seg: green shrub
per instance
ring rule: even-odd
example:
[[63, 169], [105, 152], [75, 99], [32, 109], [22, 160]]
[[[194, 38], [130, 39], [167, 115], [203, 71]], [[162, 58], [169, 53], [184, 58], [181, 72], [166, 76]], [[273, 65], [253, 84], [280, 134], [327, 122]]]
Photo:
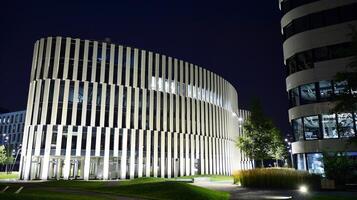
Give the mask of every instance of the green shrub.
[[238, 171], [233, 174], [235, 183], [240, 184], [244, 187], [260, 188], [283, 189], [297, 189], [301, 185], [307, 185], [311, 188], [319, 188], [320, 184], [320, 176], [314, 174], [310, 174], [306, 172], [292, 169], [284, 168], [261, 168], [259, 169], [255, 169]]

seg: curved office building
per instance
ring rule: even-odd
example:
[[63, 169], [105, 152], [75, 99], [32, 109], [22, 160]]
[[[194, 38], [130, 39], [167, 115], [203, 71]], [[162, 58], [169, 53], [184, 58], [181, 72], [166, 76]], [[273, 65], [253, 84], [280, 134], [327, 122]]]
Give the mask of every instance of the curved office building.
[[334, 105], [333, 98], [345, 92], [356, 92], [348, 90], [348, 81], [335, 81], [334, 78], [337, 72], [345, 71], [352, 55], [347, 49], [351, 46], [350, 25], [357, 26], [357, 0], [279, 0], [283, 16], [281, 20], [283, 39], [284, 61], [287, 73], [286, 83], [290, 101], [289, 117], [296, 142], [292, 142], [292, 153], [295, 159], [295, 167], [302, 170], [307, 170], [312, 173], [324, 173], [322, 159], [322, 152], [339, 152], [344, 151], [349, 157], [357, 156], [357, 147], [347, 142], [348, 137], [356, 137], [357, 112], [352, 112], [335, 113], [331, 112]]
[[237, 93], [233, 86], [221, 77], [205, 69], [178, 59], [148, 51], [102, 42], [59, 37], [49, 37], [41, 39], [35, 43], [27, 107], [25, 127], [23, 139], [20, 178], [25, 179], [122, 179], [140, 177], [173, 177], [197, 174], [229, 174], [240, 166], [239, 159], [239, 151], [235, 146], [234, 141], [238, 134], [238, 116]]

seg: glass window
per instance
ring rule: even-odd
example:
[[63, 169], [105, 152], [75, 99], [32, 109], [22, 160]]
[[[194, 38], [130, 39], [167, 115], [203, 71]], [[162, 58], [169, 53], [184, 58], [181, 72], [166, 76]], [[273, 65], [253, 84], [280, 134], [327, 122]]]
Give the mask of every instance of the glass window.
[[301, 140], [303, 140], [304, 139], [303, 134], [303, 125], [302, 120], [303, 119], [300, 118], [292, 120], [293, 134], [294, 132], [295, 139], [296, 141]]
[[322, 174], [324, 174], [324, 169], [322, 157], [324, 156], [320, 153], [313, 153], [311, 154], [307, 154], [307, 164], [309, 173]]
[[304, 117], [304, 133], [306, 140], [311, 140], [318, 139], [319, 131], [320, 133], [319, 126], [319, 120], [318, 116], [310, 116], [308, 117]]
[[330, 9], [332, 10], [328, 10], [324, 12], [326, 25], [330, 25], [339, 23], [340, 22], [339, 13], [339, 9]]
[[309, 27], [309, 21], [307, 17], [303, 17], [296, 19], [294, 22], [295, 32], [301, 32], [307, 30]]
[[332, 95], [333, 94], [332, 85], [331, 81], [320, 81], [319, 83], [320, 95], [320, 99], [329, 99]]
[[305, 159], [305, 154], [297, 154], [297, 169], [300, 170], [306, 170]]
[[341, 81], [339, 82], [335, 82], [334, 85], [334, 90], [336, 95], [340, 95], [343, 94], [348, 93], [348, 85], [347, 81]]
[[356, 16], [356, 13], [355, 6], [349, 5], [345, 6], [344, 6], [340, 8], [341, 19], [345, 20], [346, 21], [354, 20]]
[[303, 104], [316, 102], [316, 92], [315, 83], [310, 83], [312, 84], [308, 84], [300, 86], [301, 94], [301, 103]]
[[319, 61], [327, 60], [329, 56], [328, 48], [326, 47], [320, 47], [322, 48], [318, 48], [314, 49], [314, 57], [316, 62]]
[[324, 17], [323, 15], [319, 13], [314, 13], [316, 14], [313, 14], [310, 16], [311, 28], [318, 28], [324, 26]]
[[353, 117], [351, 113], [340, 113], [342, 114], [338, 114], [338, 130], [340, 134], [340, 137], [350, 137], [354, 136], [354, 130]]
[[297, 88], [293, 88], [290, 93], [291, 103], [292, 108], [294, 106], [296, 106], [300, 105], [299, 89], [299, 87], [295, 87]]
[[326, 138], [338, 138], [337, 130], [336, 125], [336, 118], [335, 114], [325, 114], [327, 115], [322, 115], [322, 127], [323, 137]]

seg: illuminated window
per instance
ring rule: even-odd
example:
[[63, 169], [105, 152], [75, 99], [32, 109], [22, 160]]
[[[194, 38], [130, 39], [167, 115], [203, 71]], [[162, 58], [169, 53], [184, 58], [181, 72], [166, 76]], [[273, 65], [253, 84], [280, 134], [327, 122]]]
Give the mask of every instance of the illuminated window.
[[302, 104], [316, 102], [316, 94], [315, 83], [310, 83], [312, 84], [308, 84], [300, 86], [301, 94], [301, 100]]
[[302, 120], [303, 119], [300, 118], [292, 120], [292, 124], [294, 136], [295, 136], [295, 140], [302, 140], [304, 139], [303, 132], [303, 125]]
[[338, 138], [336, 123], [336, 118], [335, 114], [328, 114], [326, 115], [322, 115], [322, 127], [323, 137], [326, 138]]
[[308, 170], [310, 173], [319, 174], [324, 174], [324, 172], [323, 159], [322, 161], [323, 155], [320, 153], [314, 153], [310, 154], [307, 154], [307, 162]]
[[338, 130], [341, 138], [342, 137], [351, 137], [355, 135], [354, 129], [353, 118], [351, 113], [340, 113], [342, 114], [338, 114]]
[[307, 140], [311, 140], [318, 139], [319, 132], [319, 120], [318, 116], [310, 116], [308, 117], [304, 117], [304, 129], [305, 139]]

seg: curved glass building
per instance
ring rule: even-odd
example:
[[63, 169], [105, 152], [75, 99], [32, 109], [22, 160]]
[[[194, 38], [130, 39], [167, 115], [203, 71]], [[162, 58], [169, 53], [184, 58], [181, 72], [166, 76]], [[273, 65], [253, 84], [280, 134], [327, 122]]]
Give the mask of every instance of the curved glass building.
[[335, 105], [332, 99], [344, 92], [354, 93], [357, 91], [348, 91], [348, 81], [338, 81], [334, 80], [337, 72], [345, 71], [351, 59], [352, 54], [348, 49], [351, 45], [350, 26], [357, 26], [357, 0], [279, 0], [280, 6], [283, 15], [281, 21], [283, 40], [284, 61], [287, 75], [286, 82], [290, 103], [289, 116], [295, 140], [292, 144], [292, 151], [297, 169], [306, 170], [312, 173], [324, 173], [322, 158], [322, 152], [345, 152], [349, 156], [353, 157], [357, 156], [357, 146], [347, 143], [347, 138], [356, 137], [357, 111], [349, 111], [337, 113], [330, 112]]
[[21, 179], [122, 179], [140, 177], [173, 177], [197, 174], [230, 174], [234, 170], [240, 168], [240, 152], [235, 146], [234, 141], [238, 135], [238, 110], [237, 93], [233, 86], [221, 77], [201, 67], [178, 59], [144, 50], [103, 42], [60, 37], [46, 37], [35, 42], [23, 140], [20, 173]]

